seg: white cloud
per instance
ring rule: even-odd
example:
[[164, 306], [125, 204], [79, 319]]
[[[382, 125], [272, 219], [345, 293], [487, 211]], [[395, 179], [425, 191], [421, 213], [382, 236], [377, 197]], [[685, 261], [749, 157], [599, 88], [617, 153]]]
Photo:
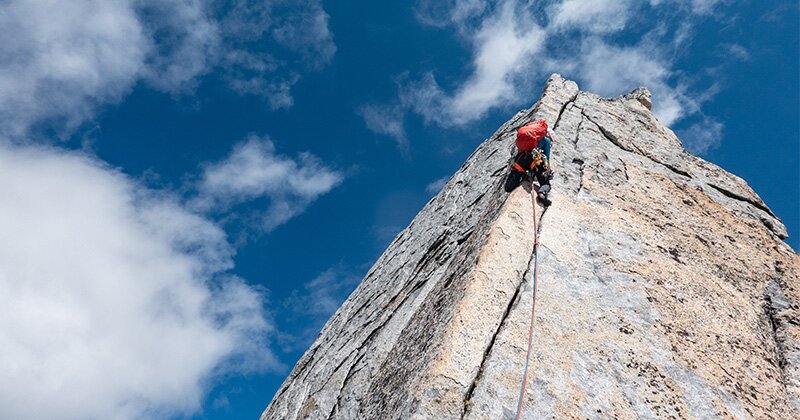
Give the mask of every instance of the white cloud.
[[[119, 102], [141, 80], [156, 89], [169, 92], [185, 92], [191, 90], [203, 75], [217, 68], [224, 69], [224, 77], [236, 92], [264, 96], [273, 108], [292, 106], [291, 89], [303, 70], [317, 69], [329, 63], [336, 50], [328, 25], [328, 17], [319, 2], [280, 1], [272, 3], [240, 1], [228, 8], [217, 7], [217, 3], [207, 0], [123, 0], [101, 1], [93, 0], [55, 1], [12, 0], [0, 3], [0, 101], [0, 134], [20, 138], [26, 138], [31, 127], [39, 123], [47, 123], [66, 136], [95, 115], [101, 106]], [[266, 45], [281, 45], [282, 51], [252, 52]]]
[[[543, 48], [544, 32], [536, 23], [532, 16], [514, 0], [506, 0], [469, 35], [473, 50], [473, 73], [451, 94], [446, 93], [437, 83], [433, 74], [429, 73], [420, 81], [407, 84], [400, 92], [400, 101], [406, 107], [411, 108], [425, 117], [426, 121], [432, 121], [444, 127], [459, 126], [472, 122], [482, 117], [492, 108], [518, 104], [530, 95], [523, 87], [528, 79], [523, 75], [530, 71], [535, 55]], [[471, 5], [456, 9], [464, 13], [473, 10]], [[456, 27], [465, 28], [460, 20], [456, 20]]]
[[262, 228], [269, 231], [282, 224], [303, 211], [309, 204], [341, 183], [343, 178], [342, 174], [324, 165], [320, 159], [309, 153], [302, 153], [295, 159], [277, 154], [274, 145], [269, 139], [251, 136], [246, 140], [236, 145], [229, 156], [222, 161], [206, 165], [198, 186], [198, 195], [191, 204], [195, 208], [206, 211], [225, 210], [237, 204], [267, 196], [270, 202], [269, 206], [261, 220]]
[[149, 0], [139, 3], [131, 0], [119, 3], [131, 3], [126, 6], [132, 9], [146, 36], [146, 59], [142, 66], [142, 76], [151, 86], [164, 91], [172, 92], [193, 87], [196, 77], [206, 72], [215, 64], [218, 51], [221, 47], [220, 42], [220, 30], [216, 21], [207, 8], [206, 0], [171, 0], [165, 1]]
[[264, 342], [273, 326], [263, 312], [263, 296], [242, 281], [224, 274], [232, 265], [232, 251], [222, 230], [210, 222], [183, 209], [171, 196], [145, 189], [118, 172], [87, 156], [48, 149], [0, 145], [0, 236], [0, 354], [0, 418], [148, 418], [192, 413], [199, 409], [210, 379], [233, 369], [281, 369]]
[[48, 118], [61, 118], [64, 126], [71, 128], [90, 117], [98, 103], [117, 102], [131, 87], [133, 82], [139, 75], [148, 53], [146, 36], [130, 2], [60, 1], [39, 2], [27, 1], [9, 1], [0, 4], [0, 76], [0, 131], [14, 135], [22, 134], [33, 122]]
[[473, 60], [474, 72], [456, 92], [451, 101], [450, 106], [454, 124], [468, 122], [483, 116], [488, 110], [501, 104], [516, 103], [526, 98], [528, 92], [522, 93], [517, 87], [525, 80], [520, 78], [521, 74], [528, 71], [532, 65], [534, 56], [542, 49], [544, 38], [544, 31], [534, 23], [536, 21], [523, 9], [519, 9], [516, 1], [505, 1], [497, 14], [485, 20], [474, 37], [474, 55]]
[[440, 192], [441, 190], [446, 184], [450, 177], [446, 176], [434, 181], [428, 184], [425, 189], [426, 193], [430, 195], [434, 195]]
[[602, 95], [611, 97], [626, 93], [639, 86], [646, 86], [653, 94], [653, 111], [665, 125], [670, 125], [687, 114], [696, 112], [697, 103], [684, 93], [686, 87], [669, 85], [668, 80], [672, 75], [668, 62], [654, 54], [657, 50], [652, 44], [646, 43], [630, 47], [620, 47], [612, 46], [596, 38], [585, 40], [581, 48], [581, 54], [573, 70], [586, 84], [585, 89]]

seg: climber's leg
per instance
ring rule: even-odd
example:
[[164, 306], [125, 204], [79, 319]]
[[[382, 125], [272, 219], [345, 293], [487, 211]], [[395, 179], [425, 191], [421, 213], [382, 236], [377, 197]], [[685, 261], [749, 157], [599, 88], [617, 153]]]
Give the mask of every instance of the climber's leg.
[[525, 176], [525, 174], [518, 171], [512, 170], [508, 175], [504, 184], [504, 188], [506, 192], [511, 192], [520, 185]]
[[537, 197], [540, 202], [545, 206], [549, 206], [552, 202], [548, 197], [549, 192], [551, 191], [549, 171], [536, 171], [534, 174], [539, 185], [537, 193]]

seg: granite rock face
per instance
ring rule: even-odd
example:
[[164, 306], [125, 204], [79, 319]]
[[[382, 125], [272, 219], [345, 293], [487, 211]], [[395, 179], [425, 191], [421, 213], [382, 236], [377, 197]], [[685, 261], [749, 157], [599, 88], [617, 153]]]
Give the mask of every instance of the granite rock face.
[[407, 228], [398, 235], [291, 372], [263, 414], [261, 419], [498, 419], [514, 417], [525, 360], [532, 296], [533, 207], [528, 187], [506, 194], [501, 188], [512, 154], [516, 128], [533, 119], [546, 119], [555, 131], [553, 205], [545, 210], [539, 207], [539, 281], [534, 349], [523, 412], [523, 418], [800, 418], [800, 257], [782, 241], [787, 235], [783, 224], [743, 180], [685, 151], [679, 139], [650, 113], [651, 93], [641, 88], [613, 100], [580, 91], [575, 83], [554, 75], [547, 82], [542, 98], [531, 109], [519, 112], [473, 153], [440, 193], [429, 202]]

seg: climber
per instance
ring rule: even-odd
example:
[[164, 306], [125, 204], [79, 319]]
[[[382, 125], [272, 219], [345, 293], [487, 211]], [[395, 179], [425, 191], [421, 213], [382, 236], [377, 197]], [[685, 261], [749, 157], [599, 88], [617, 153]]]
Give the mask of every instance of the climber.
[[516, 144], [518, 151], [511, 166], [511, 170], [506, 179], [504, 187], [506, 192], [511, 192], [527, 177], [531, 179], [535, 178], [539, 186], [537, 193], [538, 200], [545, 206], [549, 206], [551, 202], [547, 196], [551, 189], [550, 182], [553, 173], [549, 165], [552, 132], [548, 130], [546, 121], [540, 120], [528, 124], [520, 128], [517, 133]]

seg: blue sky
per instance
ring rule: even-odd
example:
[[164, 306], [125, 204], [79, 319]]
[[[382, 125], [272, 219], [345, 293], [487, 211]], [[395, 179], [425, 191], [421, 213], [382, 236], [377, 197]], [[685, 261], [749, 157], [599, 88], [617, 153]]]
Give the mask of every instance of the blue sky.
[[291, 367], [382, 251], [478, 145], [517, 110], [532, 105], [552, 71], [578, 81], [582, 89], [616, 97], [644, 84], [653, 92], [654, 112], [697, 154], [744, 178], [787, 225], [793, 248], [800, 246], [800, 88], [798, 6], [795, 1], [667, 0], [438, 1], [390, 2], [149, 0], [41, 2], [11, 0], [0, 6], [0, 196], [0, 328], [0, 417], [69, 417], [254, 418], [261, 413]]

